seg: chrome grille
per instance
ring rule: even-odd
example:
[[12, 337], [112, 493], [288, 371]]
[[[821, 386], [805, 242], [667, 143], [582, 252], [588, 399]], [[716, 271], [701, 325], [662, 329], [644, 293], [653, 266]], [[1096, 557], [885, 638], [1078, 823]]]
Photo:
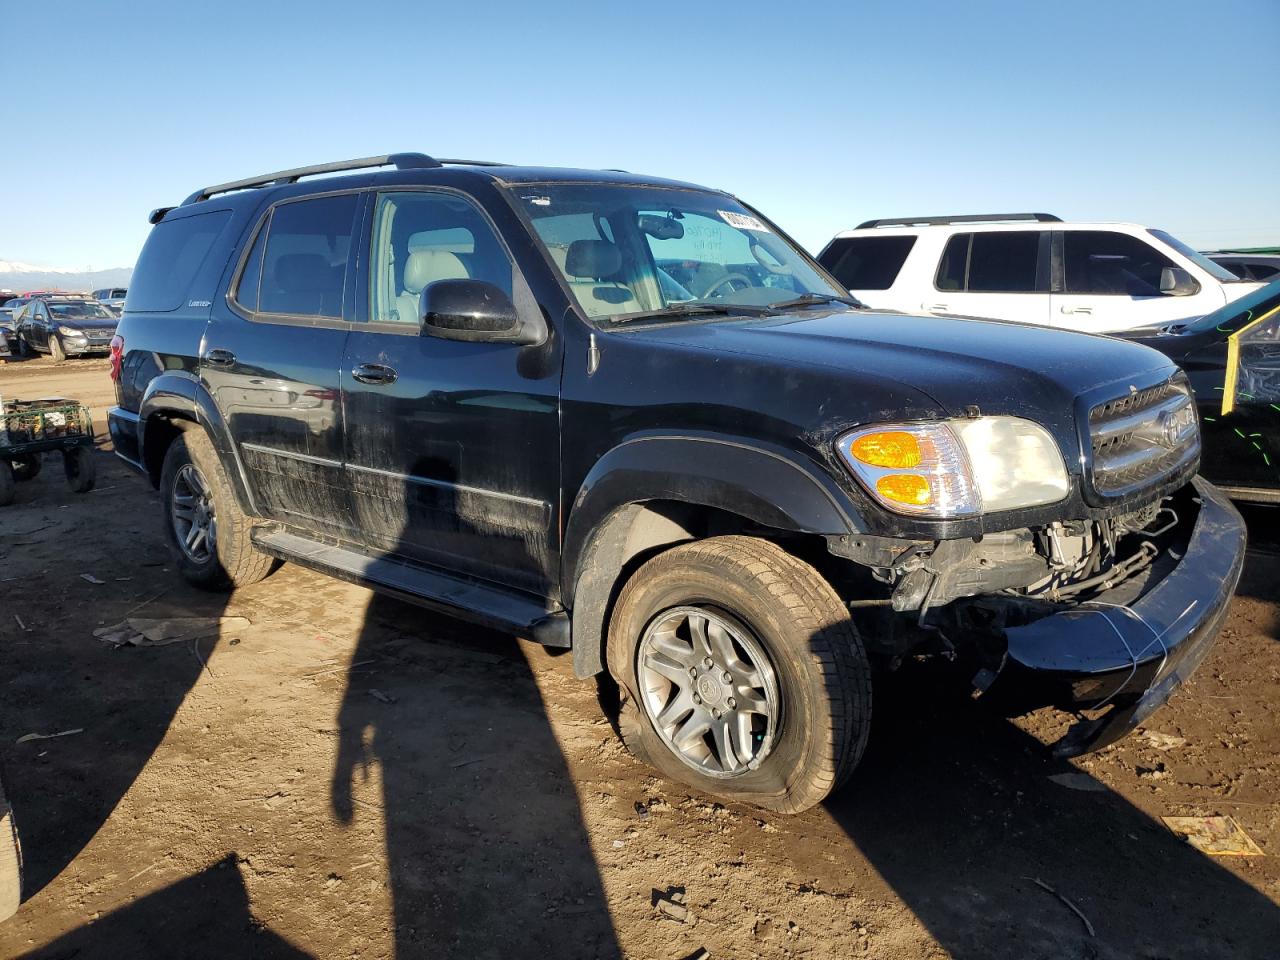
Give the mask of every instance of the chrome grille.
[[101, 328], [99, 329], [92, 329], [85, 331], [88, 336], [92, 338], [110, 338], [114, 336], [115, 330], [111, 328]]
[[1193, 399], [1184, 378], [1177, 377], [1159, 385], [1129, 393], [1093, 407], [1088, 418], [1092, 448], [1092, 480], [1095, 491], [1106, 496], [1120, 496], [1163, 480], [1194, 460], [1200, 450], [1198, 419]]

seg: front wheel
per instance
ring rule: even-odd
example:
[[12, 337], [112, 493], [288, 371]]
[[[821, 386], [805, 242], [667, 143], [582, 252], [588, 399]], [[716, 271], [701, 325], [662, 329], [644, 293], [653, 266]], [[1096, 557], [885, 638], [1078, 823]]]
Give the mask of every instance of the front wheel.
[[12, 462], [15, 479], [19, 482], [29, 481], [35, 479], [41, 471], [42, 465], [42, 460], [39, 454], [26, 454], [16, 457]]
[[753, 803], [782, 813], [798, 813], [820, 802], [850, 775], [865, 748], [871, 712], [870, 670], [864, 648], [838, 595], [816, 570], [770, 541], [732, 535], [674, 547], [645, 563], [625, 585], [610, 621], [608, 663], [623, 695], [619, 722], [624, 742], [632, 753], [670, 777], [717, 796]]
[[183, 576], [197, 586], [216, 589], [255, 583], [268, 576], [274, 559], [257, 551], [250, 539], [250, 520], [241, 510], [215, 450], [203, 432], [192, 428], [179, 436], [167, 450], [162, 470], [161, 485], [166, 539], [175, 563]]
[[51, 335], [49, 339], [49, 343], [51, 358], [56, 362], [60, 362], [65, 361], [67, 356], [59, 338], [57, 335]]

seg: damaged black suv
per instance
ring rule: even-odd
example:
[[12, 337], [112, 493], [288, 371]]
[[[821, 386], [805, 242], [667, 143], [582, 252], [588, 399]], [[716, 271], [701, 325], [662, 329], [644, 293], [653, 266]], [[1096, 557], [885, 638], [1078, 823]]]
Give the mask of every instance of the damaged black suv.
[[849, 777], [865, 747], [872, 706], [872, 665], [926, 652], [949, 658], [982, 695], [1073, 711], [1080, 719], [1054, 748], [1063, 756], [1099, 747], [1130, 731], [1194, 669], [1211, 645], [1241, 571], [1245, 536], [1241, 518], [1213, 487], [1196, 478], [1201, 439], [1186, 379], [1166, 357], [1138, 345], [1051, 329], [867, 311], [763, 215], [723, 192], [620, 172], [539, 169], [399, 154], [275, 173], [199, 190], [178, 207], [155, 210], [111, 356], [118, 403], [108, 416], [116, 451], [161, 490], [166, 534], [181, 573], [200, 585], [242, 585], [264, 578], [281, 558], [554, 646], [569, 647], [579, 677], [608, 670], [620, 688], [622, 736], [637, 757], [701, 790], [787, 812], [808, 809]]

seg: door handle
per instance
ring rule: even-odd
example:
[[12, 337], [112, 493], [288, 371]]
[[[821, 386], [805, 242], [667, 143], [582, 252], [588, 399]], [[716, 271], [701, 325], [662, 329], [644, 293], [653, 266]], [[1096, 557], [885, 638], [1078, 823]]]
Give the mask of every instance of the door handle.
[[948, 304], [942, 303], [928, 303], [926, 302], [921, 304], [922, 309], [929, 311], [945, 311], [949, 308]]
[[397, 372], [391, 367], [379, 364], [366, 364], [358, 364], [351, 372], [352, 377], [359, 382], [374, 385], [387, 385], [395, 382], [397, 378]]
[[1060, 312], [1064, 314], [1075, 314], [1092, 315], [1092, 308], [1085, 306], [1078, 306], [1074, 307], [1065, 305], [1060, 308]]
[[219, 348], [214, 348], [206, 351], [202, 357], [202, 361], [212, 366], [223, 367], [229, 367], [235, 364], [236, 358], [234, 354], [227, 350]]

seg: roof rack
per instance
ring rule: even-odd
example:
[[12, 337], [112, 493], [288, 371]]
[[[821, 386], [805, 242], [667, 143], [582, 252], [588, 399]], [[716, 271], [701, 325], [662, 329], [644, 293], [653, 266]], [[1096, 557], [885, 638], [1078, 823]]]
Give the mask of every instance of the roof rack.
[[1060, 217], [1045, 213], [1010, 213], [1008, 214], [984, 214], [949, 216], [888, 218], [869, 220], [858, 225], [857, 229], [892, 226], [939, 225], [962, 223], [1016, 221], [1062, 222]]
[[394, 154], [320, 164], [284, 170], [207, 187], [194, 193], [182, 203], [186, 205], [205, 200], [213, 196], [238, 190], [295, 183], [303, 177], [383, 166], [395, 166], [398, 170], [439, 168], [447, 164], [456, 165], [497, 166], [503, 165], [490, 161], [477, 161], [450, 159], [437, 159], [421, 153], [398, 153]]

